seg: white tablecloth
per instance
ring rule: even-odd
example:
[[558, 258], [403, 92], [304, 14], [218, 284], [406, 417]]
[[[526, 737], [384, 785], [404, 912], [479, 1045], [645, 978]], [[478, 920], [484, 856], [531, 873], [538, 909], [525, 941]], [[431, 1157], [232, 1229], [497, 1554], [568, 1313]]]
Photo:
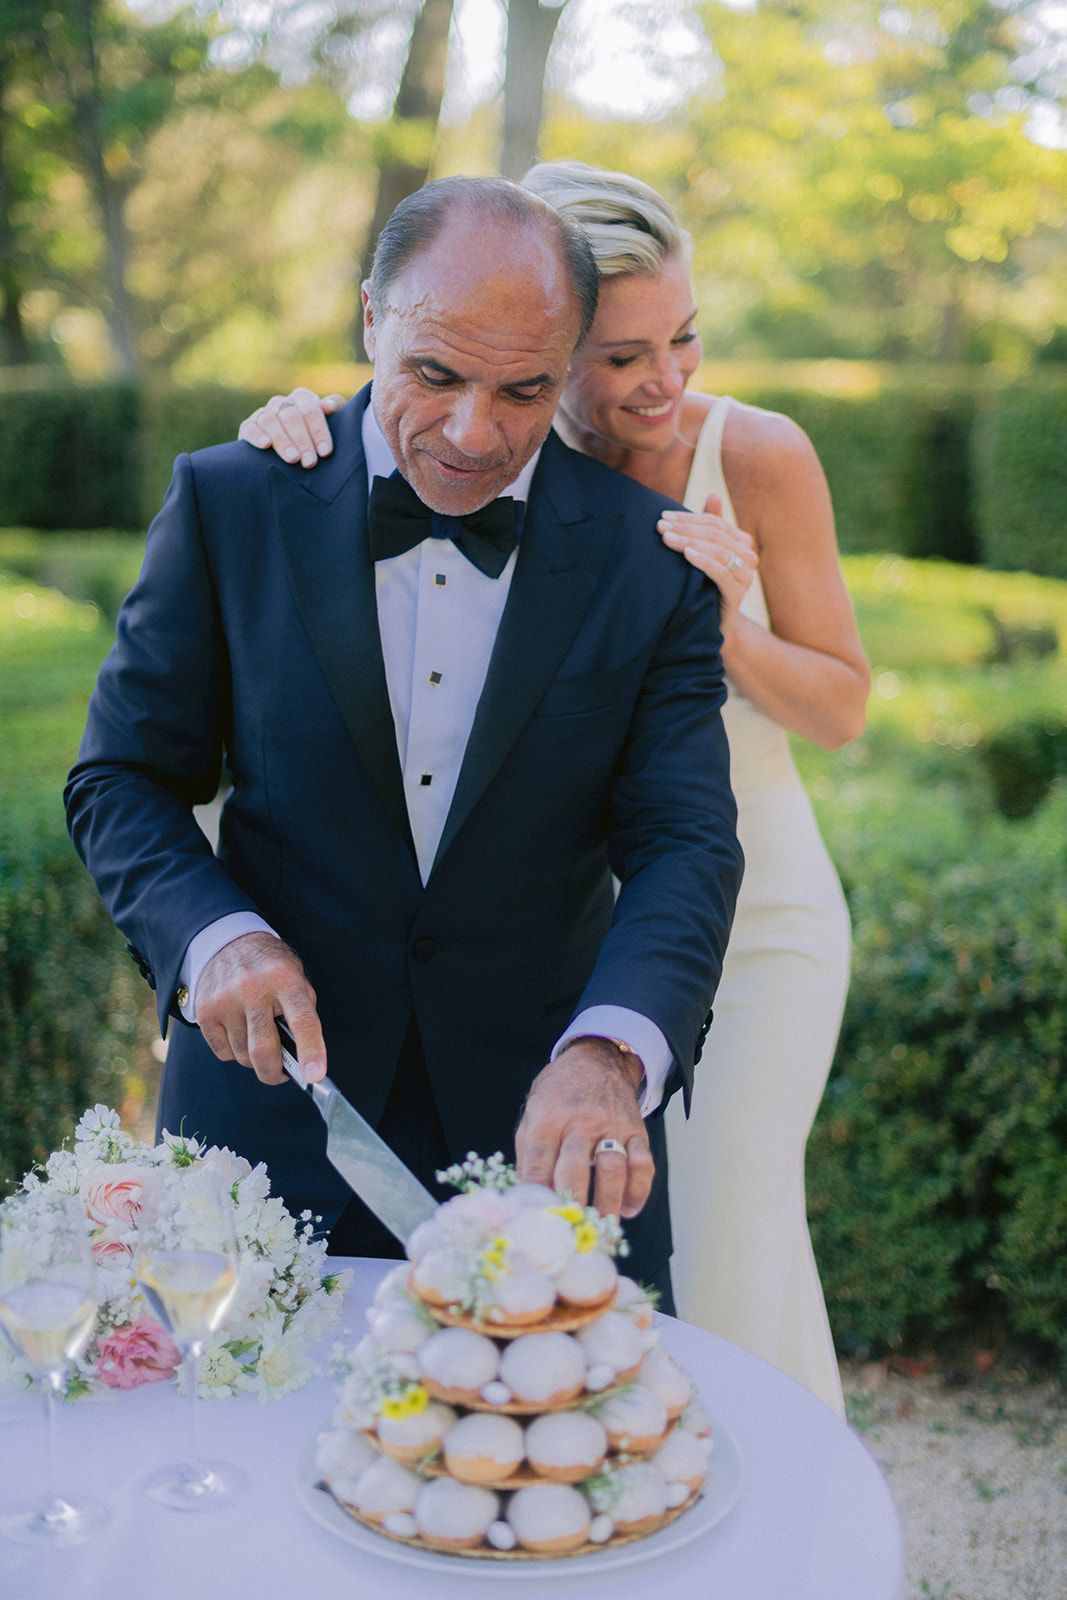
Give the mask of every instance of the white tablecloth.
[[[505, 1565], [441, 1578], [383, 1556], [367, 1556], [313, 1521], [295, 1496], [294, 1467], [302, 1445], [333, 1409], [333, 1387], [323, 1376], [295, 1395], [266, 1405], [250, 1399], [200, 1402], [203, 1453], [241, 1464], [250, 1479], [241, 1501], [225, 1512], [197, 1515], [170, 1512], [144, 1499], [139, 1486], [152, 1470], [182, 1457], [187, 1437], [186, 1401], [164, 1383], [59, 1408], [56, 1425], [60, 1488], [94, 1493], [111, 1509], [111, 1525], [90, 1544], [42, 1553], [0, 1540], [1, 1600], [313, 1600], [479, 1600], [497, 1600], [509, 1587], [530, 1600], [591, 1600], [622, 1595], [635, 1600], [898, 1600], [902, 1579], [902, 1546], [898, 1518], [882, 1474], [858, 1437], [799, 1385], [742, 1350], [672, 1319], [659, 1318], [663, 1342], [696, 1379], [709, 1414], [737, 1441], [745, 1476], [739, 1500], [719, 1525], [672, 1555], [623, 1573], [584, 1573], [579, 1559], [564, 1579], [513, 1581]], [[0, 1386], [0, 1511], [43, 1487], [44, 1427], [39, 1397]], [[358, 1338], [365, 1329], [363, 1311], [383, 1270], [380, 1262], [356, 1262], [355, 1280], [342, 1325]]]

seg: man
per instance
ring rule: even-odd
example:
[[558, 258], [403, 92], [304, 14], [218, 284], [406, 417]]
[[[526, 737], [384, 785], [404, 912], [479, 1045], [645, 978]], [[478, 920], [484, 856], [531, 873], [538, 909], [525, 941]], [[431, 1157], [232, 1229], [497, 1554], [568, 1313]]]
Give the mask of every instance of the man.
[[[667, 1223], [661, 1117], [642, 1118], [688, 1077], [726, 944], [740, 872], [724, 734], [715, 591], [663, 547], [653, 531], [663, 501], [563, 445], [548, 431], [572, 351], [595, 311], [595, 269], [580, 234], [524, 190], [495, 180], [443, 180], [405, 201], [383, 233], [363, 305], [375, 383], [332, 420], [336, 450], [311, 479], [237, 444], [181, 458], [96, 690], [67, 797], [71, 834], [168, 1014], [198, 1024], [172, 1033], [161, 1094], [160, 1121], [267, 1161], [276, 1193], [324, 1218], [334, 1250], [393, 1253], [324, 1158], [324, 1131], [306, 1097], [284, 1080], [273, 1017], [286, 1018], [308, 1077], [330, 1074], [428, 1185], [444, 1161], [509, 1147], [513, 1131], [522, 1176], [586, 1196], [593, 1165], [597, 1206], [627, 1217], [636, 1270], [669, 1295]], [[190, 810], [214, 794], [224, 754], [232, 786], [214, 859]], [[487, 505], [493, 518], [519, 504], [520, 540], [462, 522]], [[395, 466], [423, 503], [381, 508]]]

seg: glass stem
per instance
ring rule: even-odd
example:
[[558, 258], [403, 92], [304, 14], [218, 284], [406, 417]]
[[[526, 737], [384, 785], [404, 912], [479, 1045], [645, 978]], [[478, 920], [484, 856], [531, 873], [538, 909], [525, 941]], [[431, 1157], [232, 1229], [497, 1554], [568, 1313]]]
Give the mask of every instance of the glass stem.
[[46, 1498], [50, 1511], [59, 1504], [56, 1486], [55, 1405], [56, 1384], [58, 1380], [56, 1374], [46, 1373], [42, 1385], [46, 1422]]
[[189, 1400], [189, 1416], [190, 1461], [195, 1464], [201, 1460], [200, 1433], [200, 1409], [197, 1403], [198, 1393], [199, 1350], [194, 1343], [188, 1347], [185, 1358], [186, 1384]]

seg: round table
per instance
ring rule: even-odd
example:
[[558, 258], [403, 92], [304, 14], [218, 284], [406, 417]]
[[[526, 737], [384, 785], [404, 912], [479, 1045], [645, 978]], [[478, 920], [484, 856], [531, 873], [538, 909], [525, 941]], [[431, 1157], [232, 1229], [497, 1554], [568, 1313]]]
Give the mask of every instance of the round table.
[[[695, 1378], [707, 1410], [740, 1447], [744, 1476], [739, 1499], [719, 1524], [668, 1557], [599, 1575], [575, 1559], [565, 1578], [513, 1580], [508, 1565], [457, 1562], [456, 1577], [430, 1575], [389, 1556], [368, 1556], [314, 1521], [298, 1501], [293, 1479], [297, 1458], [310, 1434], [328, 1421], [334, 1402], [333, 1384], [320, 1376], [295, 1395], [265, 1405], [248, 1398], [200, 1402], [204, 1454], [241, 1464], [250, 1480], [241, 1500], [227, 1511], [198, 1515], [170, 1512], [144, 1499], [139, 1486], [154, 1468], [181, 1458], [187, 1436], [186, 1403], [165, 1383], [60, 1407], [56, 1416], [59, 1488], [94, 1493], [110, 1507], [111, 1525], [91, 1543], [65, 1550], [37, 1552], [0, 1539], [0, 1594], [7, 1600], [289, 1600], [302, 1595], [352, 1600], [497, 1600], [509, 1587], [530, 1600], [594, 1600], [598, 1597], [659, 1600], [670, 1593], [699, 1600], [899, 1600], [903, 1566], [900, 1524], [882, 1473], [857, 1436], [805, 1389], [754, 1356], [674, 1319], [659, 1317], [662, 1341]], [[44, 1424], [40, 1398], [8, 1384], [0, 1386], [0, 1511], [43, 1487]], [[341, 1327], [356, 1340], [365, 1330], [363, 1312], [384, 1269], [381, 1262], [356, 1260], [355, 1278]]]

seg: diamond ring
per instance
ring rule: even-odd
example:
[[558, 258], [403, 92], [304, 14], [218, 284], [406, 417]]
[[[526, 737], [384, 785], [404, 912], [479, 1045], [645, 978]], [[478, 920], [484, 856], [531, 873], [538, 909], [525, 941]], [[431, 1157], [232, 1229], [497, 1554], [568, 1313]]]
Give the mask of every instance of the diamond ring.
[[624, 1144], [612, 1138], [603, 1138], [597, 1144], [594, 1151], [594, 1160], [602, 1154], [607, 1153], [618, 1153], [626, 1155], [626, 1149]]
[[731, 551], [726, 562], [726, 570], [731, 573], [738, 569], [742, 566], [742, 562], [735, 552]]

